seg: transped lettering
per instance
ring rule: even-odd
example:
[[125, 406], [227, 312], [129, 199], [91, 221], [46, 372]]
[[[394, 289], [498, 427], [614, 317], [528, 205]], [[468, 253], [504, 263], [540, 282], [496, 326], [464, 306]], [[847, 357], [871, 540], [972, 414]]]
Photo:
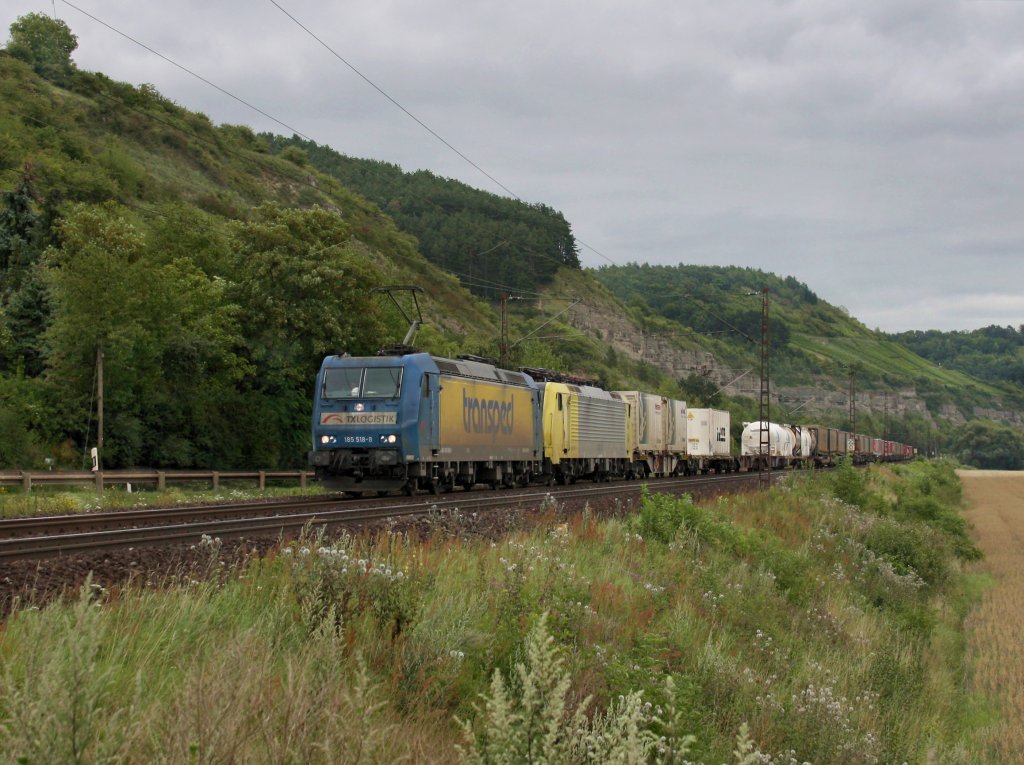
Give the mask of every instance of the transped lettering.
[[514, 399], [507, 401], [501, 401], [493, 399], [471, 397], [463, 389], [463, 425], [466, 433], [490, 434], [493, 440], [497, 439], [497, 434], [510, 435], [514, 432]]

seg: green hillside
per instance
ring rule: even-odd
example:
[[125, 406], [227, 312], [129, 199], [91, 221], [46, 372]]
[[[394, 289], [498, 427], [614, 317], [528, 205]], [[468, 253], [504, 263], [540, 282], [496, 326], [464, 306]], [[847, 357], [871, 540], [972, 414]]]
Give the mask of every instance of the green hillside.
[[1020, 395], [1019, 386], [996, 385], [956, 369], [947, 369], [908, 350], [907, 346], [868, 328], [843, 310], [819, 299], [809, 288], [792, 277], [782, 277], [751, 268], [682, 265], [658, 266], [633, 264], [619, 267], [602, 267], [592, 273], [626, 304], [658, 314], [724, 344], [752, 365], [760, 349], [760, 289], [768, 287], [773, 372], [780, 385], [798, 385], [813, 377], [843, 379], [852, 371], [867, 386], [886, 387], [917, 384], [964, 392], [969, 396]]
[[890, 335], [891, 339], [918, 355], [946, 368], [959, 370], [975, 377], [995, 383], [1006, 382], [1019, 386], [1024, 385], [1024, 324], [1016, 328], [992, 325], [978, 330], [943, 332], [935, 330], [906, 332]]
[[543, 204], [527, 204], [481, 191], [460, 182], [436, 176], [428, 171], [406, 172], [392, 163], [349, 157], [331, 148], [294, 136], [288, 139], [268, 134], [260, 134], [272, 151], [313, 165], [384, 209], [402, 230], [416, 237], [421, 253], [431, 262], [459, 275], [465, 285], [476, 294], [493, 299], [502, 291], [533, 289], [550, 281], [560, 267], [579, 268], [577, 247], [569, 224], [560, 213]]

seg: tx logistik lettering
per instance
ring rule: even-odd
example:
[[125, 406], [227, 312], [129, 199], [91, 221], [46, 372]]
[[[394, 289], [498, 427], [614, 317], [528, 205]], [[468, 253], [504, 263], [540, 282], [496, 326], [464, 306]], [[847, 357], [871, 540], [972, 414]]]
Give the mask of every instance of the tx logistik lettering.
[[514, 430], [514, 400], [505, 402], [492, 399], [482, 399], [468, 396], [463, 390], [463, 424], [466, 432], [491, 434], [496, 439], [498, 433], [505, 435], [511, 435]]

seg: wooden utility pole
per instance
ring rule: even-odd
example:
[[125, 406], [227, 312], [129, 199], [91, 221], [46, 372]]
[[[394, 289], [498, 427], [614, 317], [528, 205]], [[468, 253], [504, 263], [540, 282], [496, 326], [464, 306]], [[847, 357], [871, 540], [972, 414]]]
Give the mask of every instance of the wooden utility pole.
[[97, 472], [102, 471], [102, 460], [104, 444], [104, 394], [103, 361], [104, 357], [102, 341], [97, 344], [97, 357], [96, 361], [97, 369]]

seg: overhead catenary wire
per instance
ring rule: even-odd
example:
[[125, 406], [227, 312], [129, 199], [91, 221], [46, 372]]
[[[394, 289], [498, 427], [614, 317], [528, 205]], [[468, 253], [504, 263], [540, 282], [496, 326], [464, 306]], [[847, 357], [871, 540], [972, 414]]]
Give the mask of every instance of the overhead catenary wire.
[[[522, 198], [494, 176], [471, 159], [418, 117], [371, 79], [347, 59], [342, 56], [285, 8], [276, 0], [268, 0], [279, 10], [308, 35], [380, 94], [450, 150], [518, 201], [522, 201]], [[603, 253], [574, 235], [575, 240], [585, 247], [613, 265], [619, 264]]]
[[268, 0], [295, 24], [336, 58], [395, 106], [445, 146], [515, 199], [522, 201], [521, 197], [471, 159], [414, 114], [335, 50], [275, 0]]
[[[310, 136], [257, 106], [231, 92], [204, 76], [187, 67], [68, 0], [61, 0], [62, 3], [191, 76], [295, 134], [311, 142], [316, 142]], [[452, 151], [518, 201], [523, 202], [521, 197], [463, 153], [442, 136], [425, 123], [338, 53], [275, 0], [269, 1], [312, 38], [403, 112]], [[618, 263], [591, 245], [574, 234], [575, 241], [611, 264], [618, 265]], [[561, 261], [539, 253], [534, 253], [557, 262], [561, 265], [566, 265]]]

